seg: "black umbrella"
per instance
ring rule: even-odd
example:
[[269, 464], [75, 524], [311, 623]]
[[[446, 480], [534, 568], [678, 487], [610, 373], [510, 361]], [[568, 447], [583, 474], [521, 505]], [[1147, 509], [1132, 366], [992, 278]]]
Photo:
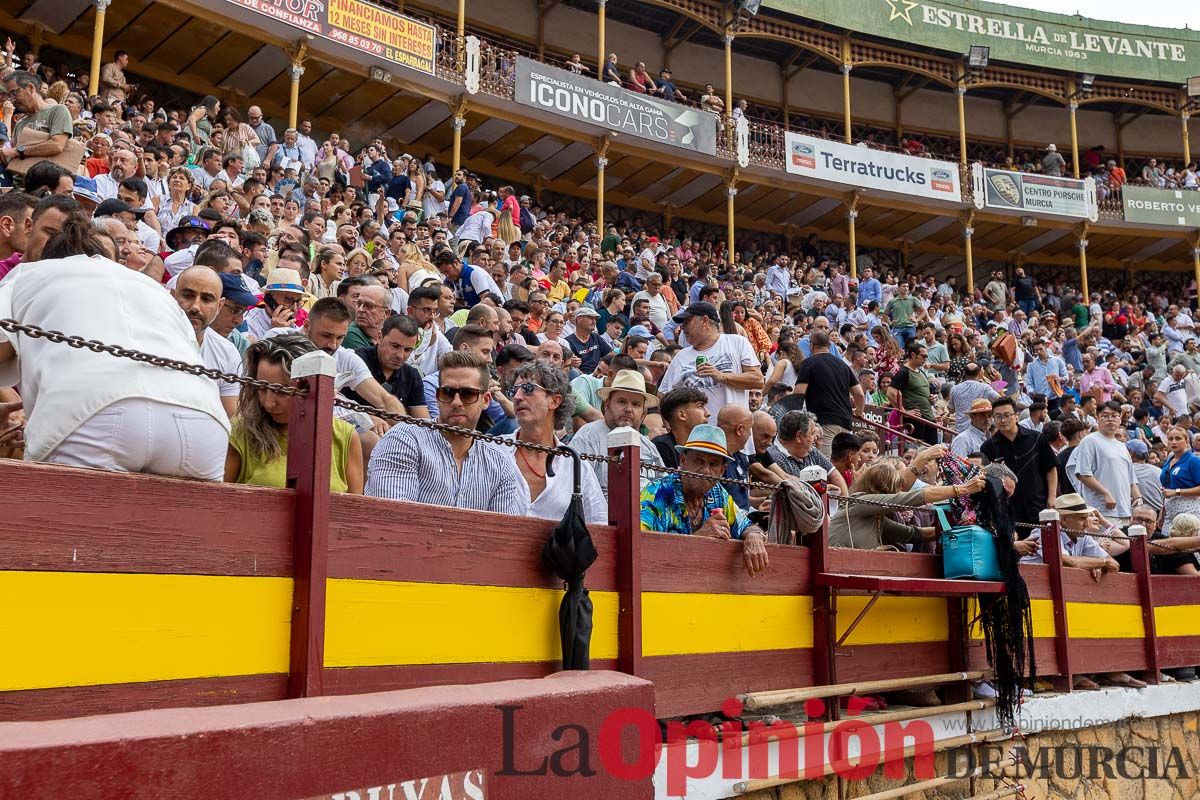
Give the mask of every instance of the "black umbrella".
[[[543, 548], [543, 559], [564, 582], [566, 591], [560, 605], [559, 618], [563, 670], [589, 670], [593, 606], [584, 583], [585, 573], [598, 556], [585, 522], [581, 492], [581, 459], [572, 448], [563, 446], [560, 451], [573, 459], [573, 495], [563, 520], [557, 525]], [[553, 475], [552, 467], [553, 457], [547, 460], [547, 475]]]

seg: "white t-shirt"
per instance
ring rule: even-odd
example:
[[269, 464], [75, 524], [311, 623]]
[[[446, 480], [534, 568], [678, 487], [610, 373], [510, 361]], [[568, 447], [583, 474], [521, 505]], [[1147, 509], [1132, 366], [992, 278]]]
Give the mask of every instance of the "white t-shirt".
[[649, 301], [648, 315], [651, 321], [660, 329], [664, 329], [671, 318], [670, 308], [665, 296], [661, 293], [652, 296], [648, 291], [640, 291], [634, 295], [634, 304], [640, 300], [645, 300]]
[[[243, 361], [240, 352], [228, 339], [218, 334], [210, 328], [206, 328], [200, 347], [200, 353], [206, 367], [230, 374], [243, 375]], [[235, 397], [240, 394], [241, 384], [221, 379], [216, 381], [221, 397]]]
[[[708, 350], [699, 350], [693, 346], [689, 346], [678, 352], [668, 367], [659, 387], [660, 395], [679, 386], [687, 386], [701, 390], [707, 395], [710, 420], [715, 420], [718, 412], [726, 405], [738, 405], [748, 408], [749, 391], [734, 389], [711, 378], [699, 376], [696, 371], [696, 358], [703, 355], [720, 373], [741, 374], [743, 367], [758, 368], [759, 362], [748, 340], [740, 335], [722, 334]], [[753, 441], [747, 443], [749, 453], [753, 453]]]
[[[193, 364], [203, 364], [193, 327], [171, 296], [155, 281], [106, 258], [73, 257], [21, 264], [0, 285], [0, 316]], [[217, 385], [207, 378], [159, 367], [0, 331], [0, 340], [12, 344], [18, 358], [0, 364], [0, 386], [18, 386], [27, 416], [25, 460], [44, 460], [85, 421], [117, 401], [136, 398], [193, 409], [208, 414], [229, 430], [228, 418], [220, 403]]]
[[1158, 391], [1163, 393], [1167, 404], [1172, 410], [1174, 415], [1178, 416], [1187, 412], [1188, 406], [1188, 400], [1185, 380], [1176, 381], [1169, 375], [1159, 383]]
[[446, 210], [446, 204], [444, 200], [439, 201], [429, 190], [445, 191], [445, 184], [440, 180], [436, 180], [431, 184], [427, 185], [425, 194], [422, 200], [425, 220], [431, 220], [440, 213]]
[[419, 329], [418, 344], [411, 356], [408, 363], [412, 364], [418, 368], [423, 376], [430, 375], [438, 371], [438, 361], [443, 354], [452, 351], [453, 347], [443, 333], [436, 326], [432, 326], [428, 329]]

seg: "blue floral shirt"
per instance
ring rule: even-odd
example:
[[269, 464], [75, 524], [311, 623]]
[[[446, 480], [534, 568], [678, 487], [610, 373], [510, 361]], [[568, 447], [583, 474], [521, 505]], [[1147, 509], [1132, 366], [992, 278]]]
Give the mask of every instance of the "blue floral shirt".
[[[642, 528], [647, 530], [690, 535], [694, 532], [687, 510], [680, 475], [674, 474], [650, 483], [642, 490], [640, 516]], [[729, 493], [720, 484], [716, 484], [703, 498], [704, 520], [715, 514], [723, 515], [728, 522], [732, 539], [741, 539], [750, 524], [748, 517], [737, 507]]]

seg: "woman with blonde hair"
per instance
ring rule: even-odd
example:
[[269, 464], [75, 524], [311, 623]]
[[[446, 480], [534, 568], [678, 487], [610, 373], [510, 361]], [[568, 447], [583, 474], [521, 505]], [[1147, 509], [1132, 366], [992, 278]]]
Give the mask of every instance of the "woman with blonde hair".
[[885, 375], [892, 376], [898, 371], [903, 355], [903, 350], [886, 326], [878, 325], [871, 330], [871, 335], [877, 344], [876, 361], [876, 372], [881, 376]]
[[[225, 466], [225, 482], [284, 488], [286, 483], [288, 431], [292, 398], [272, 390], [243, 386], [239, 398], [238, 411], [233, 420]], [[245, 353], [246, 374], [276, 384], [289, 384], [293, 361], [304, 354], [316, 351], [317, 347], [302, 334], [284, 334], [257, 341]], [[334, 417], [330, 485], [331, 491], [362, 495], [364, 484], [364, 466], [361, 440], [353, 425]]]
[[[906, 485], [911, 486], [917, 475], [946, 452], [945, 447], [938, 445], [918, 452], [910, 465], [901, 466], [903, 460], [891, 458], [878, 459], [855, 474], [853, 492], [830, 519], [829, 540], [831, 546], [861, 549], [878, 549], [886, 545], [901, 547], [933, 539], [936, 534], [935, 528], [907, 525], [889, 518], [893, 510], [875, 503], [914, 507], [972, 494], [983, 489], [986, 482], [982, 472], [966, 484], [949, 486], [928, 485], [921, 488], [904, 490]], [[864, 502], [854, 502], [855, 497]]]
[[369, 252], [363, 248], [359, 247], [354, 249], [349, 253], [345, 257], [346, 272], [348, 277], [357, 277], [366, 274], [370, 267], [372, 258]]
[[431, 263], [427, 260], [419, 246], [410, 241], [401, 248], [401, 258], [396, 277], [396, 283], [398, 287], [410, 292], [419, 287], [428, 279], [442, 280], [441, 275]]

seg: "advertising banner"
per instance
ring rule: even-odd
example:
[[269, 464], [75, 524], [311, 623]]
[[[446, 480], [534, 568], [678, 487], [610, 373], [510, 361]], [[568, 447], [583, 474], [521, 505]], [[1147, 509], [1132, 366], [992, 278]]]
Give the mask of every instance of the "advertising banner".
[[975, 205], [981, 209], [986, 208], [1079, 218], [1095, 221], [1098, 215], [1094, 181], [1090, 178], [1081, 180], [985, 168], [977, 163], [973, 167]]
[[789, 173], [849, 186], [873, 189], [940, 200], [958, 201], [962, 200], [958, 164], [845, 144], [824, 139], [788, 132], [786, 136], [786, 169]]
[[607, 130], [711, 155], [716, 155], [717, 118], [714, 114], [620, 88], [518, 56], [516, 63], [516, 85], [515, 98], [518, 103], [562, 116], [599, 126]]
[[235, 4], [281, 21], [314, 35], [335, 41], [379, 58], [431, 75], [435, 72], [436, 32], [433, 26], [359, 0], [241, 0], [229, 0]]
[[1193, 228], [1200, 228], [1200, 192], [1192, 190], [1168, 190], [1126, 185], [1121, 189], [1124, 206], [1124, 219], [1130, 222], [1145, 223]]
[[1170, 29], [1103, 21], [1018, 8], [977, 0], [763, 0], [764, 7], [842, 28], [962, 55], [973, 45], [989, 46], [991, 60], [1016, 62], [1041, 68], [1180, 84], [1200, 73], [1200, 33], [1182, 26]]

